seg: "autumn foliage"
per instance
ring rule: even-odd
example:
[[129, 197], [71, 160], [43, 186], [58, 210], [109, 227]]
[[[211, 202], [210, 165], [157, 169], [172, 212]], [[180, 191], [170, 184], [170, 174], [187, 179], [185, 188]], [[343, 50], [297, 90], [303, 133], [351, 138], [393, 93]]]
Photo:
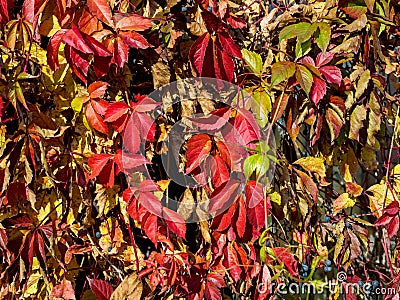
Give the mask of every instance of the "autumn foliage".
[[[355, 292], [325, 291], [317, 299], [355, 299], [373, 295], [379, 287], [400, 289], [400, 261], [399, 206], [400, 188], [399, 115], [400, 3], [386, 0], [293, 1], [211, 0], [196, 1], [116, 0], [0, 0], [0, 299], [274, 299], [282, 294], [269, 283], [321, 283], [344, 271], [348, 280], [342, 284], [372, 284], [372, 289]], [[384, 299], [398, 299], [398, 295], [388, 295]]]

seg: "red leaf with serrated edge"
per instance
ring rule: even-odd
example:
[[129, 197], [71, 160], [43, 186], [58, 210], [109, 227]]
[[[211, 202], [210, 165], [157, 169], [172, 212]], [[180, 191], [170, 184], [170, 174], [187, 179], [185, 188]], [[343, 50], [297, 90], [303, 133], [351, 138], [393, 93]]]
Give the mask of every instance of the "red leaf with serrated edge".
[[127, 126], [125, 128], [123, 135], [123, 144], [124, 150], [126, 150], [130, 152], [131, 153], [136, 153], [140, 151], [141, 140], [140, 137], [140, 133], [137, 127], [131, 122], [129, 122]]
[[105, 124], [103, 119], [94, 109], [91, 102], [87, 105], [86, 106], [86, 116], [88, 121], [92, 128], [93, 128], [102, 133], [107, 134], [108, 134], [108, 128], [107, 124]]
[[240, 280], [242, 273], [242, 268], [239, 266], [240, 264], [239, 260], [237, 256], [237, 252], [234, 248], [232, 244], [228, 244], [225, 249], [226, 253], [225, 254], [227, 258], [225, 261], [228, 263], [227, 268], [229, 268], [229, 272], [234, 280], [236, 282]]
[[392, 217], [387, 214], [383, 214], [374, 224], [376, 226], [383, 226], [389, 224], [392, 219]]
[[110, 283], [107, 282], [103, 280], [93, 279], [88, 279], [89, 284], [91, 289], [96, 296], [98, 300], [109, 300], [114, 290]]
[[393, 200], [388, 206], [384, 208], [385, 213], [386, 213], [392, 216], [397, 215], [399, 211], [399, 202], [397, 200]]
[[312, 101], [313, 101], [315, 105], [318, 105], [319, 101], [325, 96], [327, 88], [325, 81], [315, 76], [313, 76], [314, 81], [312, 87], [310, 94], [310, 97]]
[[111, 10], [107, 0], [87, 0], [87, 5], [91, 13], [104, 23], [112, 27], [113, 27], [113, 22]]
[[150, 164], [152, 163], [143, 156], [144, 155], [138, 154], [134, 154], [126, 153], [122, 154], [122, 150], [118, 150], [114, 157], [114, 160], [118, 167], [116, 171], [116, 175], [120, 172], [124, 172], [124, 170], [132, 170], [138, 167], [143, 166], [146, 164]]
[[230, 150], [232, 149], [228, 149], [227, 145], [222, 141], [218, 141], [215, 143], [218, 151], [219, 156], [222, 158], [229, 168], [231, 168], [232, 163], [231, 158], [231, 154]]
[[158, 222], [158, 218], [156, 215], [149, 213], [147, 213], [146, 216], [142, 222], [143, 229], [151, 241], [155, 244], [157, 244], [157, 238]]
[[165, 220], [167, 225], [170, 230], [178, 236], [184, 239], [185, 239], [186, 231], [186, 225], [185, 221], [181, 215], [174, 211], [166, 207], [163, 207], [163, 216], [165, 216]]
[[113, 157], [113, 155], [109, 154], [96, 154], [88, 158], [88, 164], [92, 172], [90, 176], [90, 179], [93, 179], [98, 176], [105, 166]]
[[147, 41], [145, 37], [138, 33], [133, 31], [129, 31], [127, 32], [120, 32], [118, 36], [123, 40], [125, 44], [129, 45], [131, 47], [138, 49], [145, 49], [151, 47], [151, 44]]
[[133, 110], [133, 111], [138, 112], [142, 112], [140, 113], [146, 112], [150, 112], [157, 108], [157, 107], [161, 105], [161, 103], [159, 102], [157, 102], [150, 98], [146, 96], [143, 96], [139, 94], [138, 93], [135, 97], [137, 100], [137, 102], [131, 102], [130, 104]]
[[280, 247], [274, 247], [273, 250], [278, 260], [284, 263], [285, 266], [288, 271], [292, 276], [296, 277], [299, 275], [297, 265], [298, 263], [291, 252], [286, 248]]
[[154, 139], [156, 128], [155, 130], [155, 125], [153, 121], [147, 114], [143, 113], [136, 112], [131, 115], [131, 117], [132, 121], [128, 123], [126, 129], [124, 130], [130, 130], [131, 126], [135, 126], [140, 132], [140, 136], [148, 141], [153, 141]]
[[87, 79], [86, 78], [89, 68], [89, 54], [84, 53], [75, 49], [68, 45], [66, 45], [65, 48], [65, 54], [67, 62], [70, 64], [75, 75], [80, 79], [86, 84], [87, 83]]
[[214, 46], [214, 73], [213, 77], [231, 82], [233, 78], [234, 72], [234, 63], [232, 57], [228, 55], [226, 51], [221, 49], [219, 46]]
[[397, 234], [399, 230], [399, 217], [397, 216], [395, 217], [393, 217], [387, 227], [388, 234], [389, 238], [391, 238]]
[[247, 23], [245, 21], [238, 17], [233, 15], [234, 14], [230, 14], [226, 19], [227, 22], [234, 28], [241, 29], [247, 27]]
[[216, 188], [213, 192], [210, 197], [209, 208], [210, 212], [216, 212], [220, 211], [220, 212], [225, 210], [232, 205], [232, 203], [236, 200], [239, 195], [238, 190], [239, 186], [239, 182], [235, 179], [231, 179], [222, 185]]
[[247, 221], [246, 213], [246, 209], [243, 197], [241, 196], [240, 195], [237, 201], [238, 203], [237, 216], [236, 220], [234, 223], [236, 230], [236, 232], [239, 237], [243, 237], [246, 229], [246, 219]]
[[51, 38], [47, 47], [47, 61], [49, 65], [52, 70], [55, 70], [59, 68], [58, 51], [59, 51], [60, 45], [67, 30], [63, 29], [62, 30], [58, 30]]
[[82, 35], [86, 43], [90, 46], [94, 53], [94, 56], [97, 57], [111, 57], [112, 55], [112, 53], [101, 43], [94, 38], [82, 32]]
[[[212, 44], [211, 36], [209, 33], [205, 33], [197, 39], [193, 44], [190, 49], [189, 54], [189, 58], [192, 64], [196, 70], [199, 76], [206, 76], [206, 74], [210, 74], [209, 69], [213, 67], [209, 63], [210, 57], [208, 56], [206, 57], [207, 48], [209, 47], [210, 43]], [[207, 63], [204, 61], [207, 60]]]
[[226, 230], [227, 228], [231, 227], [233, 219], [232, 217], [235, 213], [237, 209], [237, 202], [235, 201], [229, 208], [228, 210], [220, 214], [215, 216], [212, 223], [211, 228], [215, 230], [215, 231], [222, 232]]
[[212, 178], [212, 182], [215, 187], [217, 187], [229, 180], [230, 176], [230, 173], [225, 162], [224, 162], [223, 158], [217, 155], [215, 155], [211, 157], [210, 163], [210, 167], [213, 172]]
[[118, 37], [116, 38], [113, 37], [109, 39], [105, 42], [108, 44], [108, 48], [110, 51], [110, 47], [113, 47], [113, 63], [115, 63], [119, 68], [123, 68], [124, 64], [128, 62], [129, 48], [129, 47], [122, 39]]
[[146, 208], [149, 212], [158, 216], [162, 216], [162, 206], [160, 200], [151, 192], [144, 192], [140, 191], [137, 197], [138, 200], [142, 206]]
[[319, 52], [316, 58], [316, 65], [319, 67], [323, 66], [329, 63], [333, 58], [335, 54], [330, 52]]
[[240, 58], [242, 58], [242, 56], [240, 48], [232, 39], [226, 31], [219, 31], [217, 34], [217, 39], [219, 42], [223, 50], [229, 55], [233, 57]]
[[259, 127], [256, 122], [253, 114], [246, 110], [242, 109], [237, 109], [238, 114], [229, 122], [233, 125], [233, 129], [228, 126], [224, 127], [223, 134], [225, 140], [230, 142], [235, 143], [241, 146], [247, 146], [251, 141], [259, 140], [260, 136], [260, 131]]
[[327, 81], [327, 82], [332, 83], [334, 83], [340, 85], [342, 81], [342, 76], [341, 71], [338, 67], [334, 66], [326, 66], [319, 68], [319, 70], [323, 75]]
[[111, 103], [107, 108], [105, 115], [104, 121], [107, 122], [114, 122], [123, 116], [124, 116], [128, 113], [131, 108], [126, 103], [122, 102], [114, 102], [116, 103]]
[[207, 130], [212, 131], [221, 129], [228, 121], [230, 117], [231, 113], [231, 111], [230, 107], [226, 107], [218, 109], [217, 109], [211, 112], [210, 113], [210, 114], [205, 117], [188, 118], [194, 125], [198, 126], [200, 130]]
[[106, 90], [109, 85], [109, 83], [101, 81], [96, 81], [89, 85], [88, 90], [91, 99], [92, 98], [100, 98], [104, 96]]
[[209, 135], [200, 133], [202, 134], [197, 134], [190, 138], [187, 143], [186, 160], [186, 173], [192, 172], [195, 168], [199, 167], [200, 163], [209, 155], [212, 145], [212, 141]]
[[[247, 206], [250, 208], [252, 208], [256, 206], [261, 202], [263, 202], [263, 206], [266, 199], [265, 194], [262, 185], [254, 180], [250, 180], [246, 183], [245, 190], [245, 194]], [[269, 201], [267, 201], [267, 209], [271, 208]]]
[[72, 28], [66, 32], [63, 36], [63, 42], [70, 46], [74, 49], [87, 54], [94, 54], [93, 50], [87, 44], [78, 28], [73, 24], [72, 23]]
[[132, 14], [115, 14], [116, 25], [115, 27], [121, 30], [134, 31], [143, 31], [148, 29], [152, 27], [153, 26], [153, 22], [149, 18], [143, 17], [143, 16], [131, 13]]

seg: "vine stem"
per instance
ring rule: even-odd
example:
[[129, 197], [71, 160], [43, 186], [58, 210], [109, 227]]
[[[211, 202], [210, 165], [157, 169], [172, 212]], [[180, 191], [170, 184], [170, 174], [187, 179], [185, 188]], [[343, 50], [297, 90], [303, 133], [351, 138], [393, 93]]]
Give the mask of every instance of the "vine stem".
[[119, 215], [121, 219], [125, 224], [129, 233], [130, 238], [132, 243], [133, 250], [135, 257], [136, 262], [135, 260], [137, 271], [138, 273], [139, 271], [140, 266], [139, 264], [139, 260], [137, 252], [137, 248], [135, 240], [131, 229], [129, 224], [125, 221], [124, 217], [120, 211], [119, 214]]

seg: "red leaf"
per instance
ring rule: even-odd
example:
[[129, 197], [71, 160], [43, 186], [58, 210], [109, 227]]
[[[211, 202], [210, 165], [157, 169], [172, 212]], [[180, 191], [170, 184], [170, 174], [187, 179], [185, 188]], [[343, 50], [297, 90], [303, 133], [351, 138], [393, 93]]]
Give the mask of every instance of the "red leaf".
[[214, 46], [214, 73], [213, 77], [231, 82], [233, 78], [234, 72], [234, 62], [231, 56], [224, 50], [217, 46]]
[[234, 28], [242, 29], [243, 28], [247, 27], [247, 23], [243, 20], [241, 18], [237, 17], [232, 14], [230, 14], [226, 19], [227, 22]]
[[96, 154], [88, 158], [88, 164], [92, 172], [90, 176], [90, 179], [93, 179], [98, 176], [108, 162], [112, 159], [113, 155], [109, 154]]
[[248, 111], [244, 109], [237, 109], [238, 115], [229, 122], [233, 125], [233, 129], [227, 126], [223, 132], [223, 135], [226, 140], [239, 145], [244, 146], [248, 145], [251, 141], [259, 140], [260, 136], [260, 130], [255, 120], [253, 115]]
[[127, 130], [132, 126], [136, 126], [137, 128], [140, 132], [140, 136], [148, 141], [152, 141], [154, 140], [155, 132], [155, 125], [153, 121], [147, 114], [143, 113], [136, 112], [131, 115], [132, 122], [127, 123], [126, 131]]
[[106, 91], [109, 84], [110, 83], [100, 81], [96, 81], [89, 85], [88, 90], [91, 99], [92, 98], [100, 98], [104, 96], [105, 92]]
[[327, 89], [325, 81], [315, 76], [313, 76], [314, 81], [313, 84], [310, 95], [311, 95], [311, 100], [316, 104], [314, 105], [318, 105], [319, 101], [323, 98], [326, 93], [326, 89]]
[[[250, 209], [256, 206], [261, 202], [264, 204], [265, 199], [266, 200], [262, 185], [254, 180], [249, 180], [246, 184], [245, 189], [245, 193], [247, 205]], [[271, 208], [269, 201], [267, 203], [267, 209]]]
[[93, 51], [95, 56], [104, 57], [108, 57], [112, 56], [112, 53], [101, 43], [89, 35], [82, 33], [82, 35], [87, 44], [90, 46]]
[[240, 58], [242, 58], [242, 56], [240, 48], [232, 39], [226, 31], [219, 31], [217, 34], [217, 39], [219, 42], [223, 50], [228, 54], [233, 57]]
[[97, 298], [97, 300], [109, 300], [114, 290], [112, 286], [107, 282], [103, 280], [93, 279], [88, 279], [90, 287]]
[[280, 247], [275, 247], [277, 248], [273, 248], [275, 254], [278, 260], [284, 263], [285, 266], [288, 271], [292, 276], [296, 277], [298, 276], [298, 272], [297, 263], [298, 263], [291, 252], [286, 248]]
[[237, 233], [239, 237], [243, 237], [245, 232], [246, 226], [246, 209], [243, 198], [242, 196], [239, 196], [238, 201], [237, 199], [238, 203], [237, 217], [236, 222], [234, 222], [236, 230], [236, 234]]
[[224, 249], [226, 249], [226, 253], [229, 271], [231, 275], [235, 282], [239, 281], [241, 277], [242, 273], [242, 271], [237, 255], [237, 251], [234, 249], [232, 244], [230, 244]]
[[166, 207], [163, 207], [163, 216], [165, 216], [166, 223], [169, 229], [178, 236], [184, 239], [185, 239], [186, 231], [186, 225], [185, 221], [181, 215], [174, 211]]
[[66, 32], [63, 36], [63, 41], [68, 45], [77, 50], [86, 54], [94, 54], [93, 50], [87, 44], [78, 28], [73, 24], [72, 23], [72, 28]]
[[[211, 36], [209, 33], [205, 33], [197, 39], [193, 44], [190, 49], [189, 54], [189, 58], [191, 62], [195, 68], [199, 76], [206, 76], [206, 74], [211, 72], [208, 72], [208, 68], [212, 68], [213, 67], [208, 64], [210, 63], [205, 64], [205, 57], [208, 46], [209, 48], [210, 42], [212, 46], [212, 43]], [[207, 57], [208, 61], [211, 58]]]
[[119, 36], [125, 43], [131, 47], [138, 49], [145, 49], [150, 47], [151, 45], [142, 35], [136, 32], [132, 31], [127, 31], [129, 32], [121, 32], [119, 35]]
[[230, 173], [222, 157], [218, 156], [219, 155], [215, 155], [211, 157], [210, 163], [210, 167], [212, 171], [213, 170], [212, 182], [215, 187], [217, 187], [229, 180], [230, 176]]
[[137, 197], [142, 206], [146, 208], [149, 212], [158, 216], [162, 216], [162, 207], [161, 203], [155, 195], [151, 192], [144, 192], [140, 191]]
[[200, 133], [202, 134], [197, 134], [190, 138], [187, 143], [186, 160], [186, 173], [192, 172], [195, 168], [199, 167], [200, 163], [209, 155], [212, 145], [212, 141], [209, 135]]
[[113, 21], [110, 7], [107, 0], [87, 0], [87, 5], [91, 13], [104, 23], [112, 27], [113, 27]]
[[232, 217], [235, 213], [237, 208], [237, 202], [235, 201], [229, 208], [227, 211], [222, 213], [214, 218], [212, 224], [211, 228], [215, 228], [215, 231], [222, 232], [232, 225]]
[[319, 69], [320, 71], [328, 82], [331, 83], [336, 83], [336, 84], [340, 85], [342, 81], [342, 76], [341, 72], [339, 68], [335, 66], [324, 66]]
[[152, 111], [162, 104], [159, 102], [157, 102], [150, 98], [146, 96], [142, 96], [139, 94], [134, 97], [137, 99], [137, 102], [132, 102], [130, 103], [132, 108], [135, 112], [139, 112], [143, 113], [144, 112], [148, 112]]
[[397, 235], [399, 228], [399, 217], [397, 216], [392, 218], [388, 226], [387, 227], [388, 234], [389, 238], [391, 238], [396, 235]]
[[138, 31], [142, 31], [151, 28], [153, 25], [152, 21], [148, 18], [144, 17], [143, 16], [131, 13], [132, 14], [117, 14], [114, 16], [117, 22], [116, 23], [116, 28], [121, 29], [119, 30]]
[[210, 197], [209, 208], [210, 212], [220, 212], [225, 210], [232, 205], [232, 203], [236, 200], [239, 195], [238, 193], [239, 183], [236, 179], [231, 179], [222, 185], [216, 188], [213, 192]]
[[316, 58], [316, 66], [320, 67], [325, 65], [329, 63], [333, 58], [335, 54], [330, 52], [319, 52]]
[[143, 221], [142, 226], [143, 224], [143, 228], [146, 234], [149, 238], [154, 244], [157, 244], [157, 236], [158, 222], [158, 218], [156, 215], [149, 213], [147, 213], [146, 216], [147, 216]]
[[195, 118], [188, 118], [194, 125], [198, 126], [200, 130], [212, 130], [210, 131], [218, 130], [224, 126], [228, 121], [230, 117], [231, 113], [231, 111], [230, 107], [225, 107], [223, 108], [217, 109], [213, 111], [209, 115], [205, 117]]
[[393, 201], [384, 209], [385, 213], [386, 213], [393, 216], [398, 214], [399, 210], [399, 202], [396, 200]]
[[130, 108], [126, 103], [122, 102], [114, 102], [116, 103], [111, 103], [107, 108], [105, 115], [104, 121], [107, 122], [113, 122], [126, 115], [130, 109]]
[[115, 38], [113, 37], [106, 41], [110, 44], [109, 47], [113, 47], [113, 52], [114, 54], [113, 61], [118, 67], [123, 68], [124, 64], [128, 62], [129, 48], [127, 44], [119, 37]]
[[392, 217], [385, 213], [386, 214], [384, 214], [373, 224], [376, 226], [382, 226], [386, 225], [390, 223], [392, 219]]
[[26, 184], [21, 182], [12, 182], [8, 187], [6, 191], [6, 194], [4, 203], [10, 205], [10, 206], [14, 206], [18, 203], [25, 202], [28, 198], [28, 194]]
[[[59, 66], [58, 53], [60, 46], [60, 45], [67, 30], [63, 29], [62, 30], [58, 30], [51, 38], [47, 47], [47, 59], [48, 63], [52, 70], [56, 70]], [[2, 0], [5, 1], [7, 0]]]
[[72, 67], [74, 74], [80, 78], [86, 85], [87, 82], [86, 77], [88, 72], [89, 66], [89, 54], [84, 53], [75, 49], [68, 45], [66, 45], [65, 48], [65, 54], [67, 61], [70, 65]]
[[75, 300], [75, 294], [74, 289], [70, 281], [64, 279], [62, 283], [55, 286], [54, 287], [50, 295], [50, 300], [57, 299], [71, 300]]
[[92, 127], [98, 131], [105, 134], [108, 134], [108, 128], [107, 124], [105, 124], [103, 119], [94, 109], [92, 105], [92, 100], [86, 107], [86, 116], [88, 121], [91, 126]]

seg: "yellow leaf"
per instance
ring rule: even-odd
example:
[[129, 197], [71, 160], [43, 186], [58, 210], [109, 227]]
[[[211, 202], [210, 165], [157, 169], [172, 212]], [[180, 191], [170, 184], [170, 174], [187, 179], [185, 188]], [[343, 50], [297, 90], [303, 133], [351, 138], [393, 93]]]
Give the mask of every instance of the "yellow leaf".
[[[393, 196], [389, 189], [385, 188], [386, 184], [384, 183], [379, 183], [381, 184], [376, 184], [370, 187], [367, 191], [371, 193], [368, 193], [368, 197], [370, 201], [370, 208], [372, 213], [378, 218], [382, 216], [382, 212], [384, 205], [387, 206], [394, 200]], [[385, 194], [386, 192], [386, 196], [385, 198]]]
[[306, 157], [300, 159], [293, 163], [302, 166], [306, 171], [317, 173], [321, 178], [325, 178], [326, 174], [326, 171], [324, 163], [324, 159], [319, 157]]
[[335, 215], [343, 209], [353, 207], [355, 204], [355, 200], [351, 199], [348, 193], [344, 193], [338, 197], [333, 203], [334, 213]]

